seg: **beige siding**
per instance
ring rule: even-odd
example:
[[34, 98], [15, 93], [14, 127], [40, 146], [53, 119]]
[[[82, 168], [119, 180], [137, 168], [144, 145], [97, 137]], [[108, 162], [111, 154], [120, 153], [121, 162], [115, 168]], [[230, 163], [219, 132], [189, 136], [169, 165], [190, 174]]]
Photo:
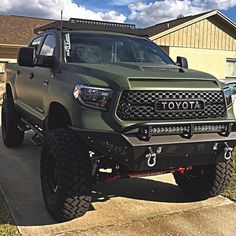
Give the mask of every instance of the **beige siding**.
[[18, 50], [19, 52], [19, 47], [15, 47], [3, 46], [0, 45], [0, 60], [5, 59], [3, 58], [11, 59], [15, 59], [17, 58]]
[[236, 36], [231, 36], [207, 19], [198, 22], [164, 36], [153, 41], [162, 46], [167, 46], [195, 48], [208, 49], [220, 50], [229, 51], [236, 50]]
[[188, 48], [174, 47], [170, 47], [169, 50], [169, 54], [171, 58], [175, 61], [177, 56], [182, 56], [187, 58], [189, 63], [189, 68], [192, 69], [203, 71], [209, 73], [213, 75], [217, 78], [220, 79], [224, 79], [226, 75], [226, 59], [229, 58], [236, 58], [236, 51], [230, 51], [216, 50], [200, 49]]

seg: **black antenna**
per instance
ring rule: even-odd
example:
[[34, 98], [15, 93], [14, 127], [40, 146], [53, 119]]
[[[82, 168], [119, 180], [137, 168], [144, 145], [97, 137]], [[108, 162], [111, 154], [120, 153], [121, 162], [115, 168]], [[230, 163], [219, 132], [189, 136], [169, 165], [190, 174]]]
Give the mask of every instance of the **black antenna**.
[[62, 34], [63, 26], [63, 10], [61, 10], [61, 32]]
[[62, 60], [63, 54], [62, 50], [63, 46], [63, 10], [61, 10], [61, 18], [60, 22], [61, 20], [60, 25], [60, 53], [59, 68], [59, 73], [61, 72]]

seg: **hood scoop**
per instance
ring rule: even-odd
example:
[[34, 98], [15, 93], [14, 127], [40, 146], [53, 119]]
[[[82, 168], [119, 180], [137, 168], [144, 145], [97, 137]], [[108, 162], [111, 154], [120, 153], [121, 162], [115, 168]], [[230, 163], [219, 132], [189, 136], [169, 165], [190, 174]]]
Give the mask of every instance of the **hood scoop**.
[[112, 64], [119, 66], [131, 69], [138, 70], [146, 72], [154, 72], [154, 73], [158, 72], [160, 73], [165, 72], [174, 73], [185, 72], [181, 67], [174, 65], [155, 65], [146, 63], [146, 66], [145, 64], [141, 65], [136, 63], [128, 63], [116, 62]]
[[169, 72], [176, 73], [183, 72], [185, 71], [181, 68], [176, 66], [144, 66], [140, 67], [142, 71], [149, 72]]

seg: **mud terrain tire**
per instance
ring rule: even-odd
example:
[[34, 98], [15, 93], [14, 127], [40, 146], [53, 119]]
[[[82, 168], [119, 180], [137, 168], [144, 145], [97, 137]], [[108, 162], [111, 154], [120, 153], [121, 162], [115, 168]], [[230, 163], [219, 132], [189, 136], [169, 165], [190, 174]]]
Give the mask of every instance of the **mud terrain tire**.
[[2, 114], [2, 135], [3, 141], [6, 146], [10, 148], [17, 147], [21, 146], [24, 140], [24, 132], [19, 130], [17, 127], [19, 123], [19, 117], [16, 111], [13, 99], [14, 98], [8, 97], [5, 93], [3, 97]]
[[50, 131], [46, 136], [42, 146], [41, 157], [41, 180], [43, 195], [46, 207], [51, 216], [58, 222], [67, 221], [84, 215], [89, 209], [92, 198], [91, 194], [92, 190], [92, 176], [91, 163], [88, 150], [83, 144], [80, 144], [78, 137], [73, 131], [68, 128], [58, 129]]
[[193, 169], [183, 174], [178, 172], [176, 172], [173, 174], [176, 182], [181, 190], [186, 194], [193, 197], [197, 199], [205, 199], [216, 196], [222, 193], [229, 185], [233, 175], [233, 160], [231, 159], [226, 162], [219, 163], [212, 165], [200, 166], [196, 166], [192, 168]]

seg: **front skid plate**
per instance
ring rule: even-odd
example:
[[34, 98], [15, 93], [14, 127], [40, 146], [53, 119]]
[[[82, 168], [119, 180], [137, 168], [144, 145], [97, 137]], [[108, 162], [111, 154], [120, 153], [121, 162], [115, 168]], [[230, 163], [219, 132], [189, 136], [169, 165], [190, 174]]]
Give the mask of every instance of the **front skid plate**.
[[[194, 134], [191, 139], [186, 139], [177, 135], [161, 136], [154, 136], [148, 141], [143, 141], [138, 139], [135, 134], [125, 135], [113, 132], [102, 132], [91, 130], [89, 131], [75, 128], [71, 128], [77, 131], [81, 139], [89, 146], [97, 152], [111, 158], [120, 164], [126, 166], [131, 170], [138, 171], [142, 171], [167, 168], [172, 167], [188, 166], [213, 164], [219, 162], [225, 161], [224, 156], [224, 149], [227, 143], [231, 147], [236, 147], [236, 133], [232, 132], [228, 137], [223, 137], [217, 134]], [[150, 152], [156, 154], [156, 163], [153, 167], [148, 166], [148, 155]]]

